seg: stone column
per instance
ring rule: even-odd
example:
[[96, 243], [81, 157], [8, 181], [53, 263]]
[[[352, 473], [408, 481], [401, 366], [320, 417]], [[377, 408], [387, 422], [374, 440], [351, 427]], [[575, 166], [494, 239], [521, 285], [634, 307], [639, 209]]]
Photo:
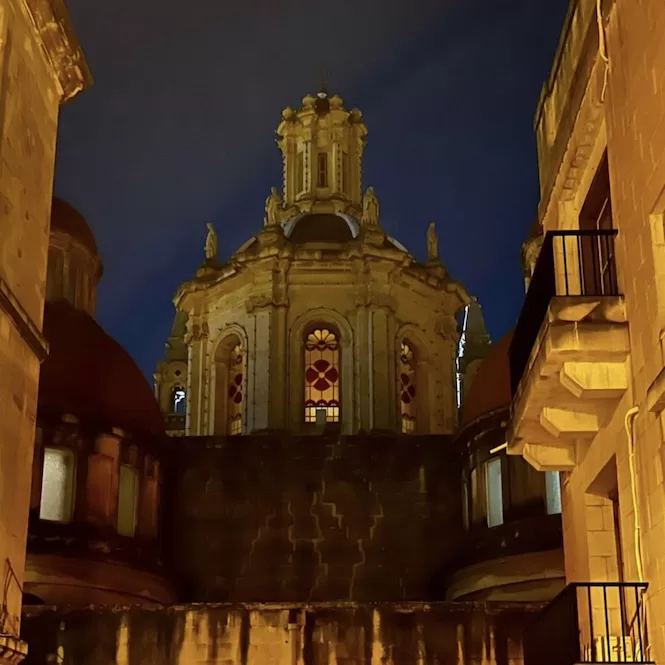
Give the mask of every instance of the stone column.
[[291, 263], [287, 260], [278, 262], [273, 269], [273, 306], [271, 310], [270, 341], [270, 407], [268, 424], [271, 429], [282, 429], [287, 427], [288, 418], [287, 405], [288, 381], [287, 352], [288, 346], [287, 331], [288, 289], [288, 271]]
[[207, 404], [208, 344], [208, 323], [193, 319], [185, 339], [188, 350], [187, 405], [186, 416], [186, 434], [191, 435], [207, 435], [206, 426]]
[[373, 398], [373, 429], [395, 431], [396, 425], [395, 343], [394, 342], [396, 325], [390, 304], [387, 299], [383, 307], [377, 307], [378, 302], [373, 303], [370, 316], [373, 353], [373, 386], [372, 390]]

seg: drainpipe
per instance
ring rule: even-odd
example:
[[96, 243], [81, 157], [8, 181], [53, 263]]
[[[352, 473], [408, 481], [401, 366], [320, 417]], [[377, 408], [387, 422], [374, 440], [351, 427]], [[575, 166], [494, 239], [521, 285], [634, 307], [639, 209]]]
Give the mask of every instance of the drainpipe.
[[635, 556], [638, 578], [639, 583], [644, 581], [643, 564], [641, 542], [641, 524], [638, 501], [637, 490], [637, 481], [635, 463], [634, 421], [639, 412], [639, 407], [635, 406], [628, 410], [625, 416], [625, 427], [627, 435], [629, 452], [629, 457], [628, 455], [632, 504], [634, 516], [634, 538]]

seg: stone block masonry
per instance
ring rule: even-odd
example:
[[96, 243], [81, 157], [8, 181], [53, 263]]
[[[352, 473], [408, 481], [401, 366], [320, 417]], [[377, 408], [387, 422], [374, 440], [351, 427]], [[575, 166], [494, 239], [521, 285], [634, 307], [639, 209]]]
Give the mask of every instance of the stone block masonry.
[[267, 435], [223, 438], [185, 438], [178, 441], [175, 474], [170, 480], [174, 504], [166, 510], [174, 514], [170, 538], [171, 564], [181, 585], [181, 597], [193, 601], [363, 601], [428, 600], [440, 597], [436, 583], [447, 561], [451, 559], [463, 536], [459, 463], [446, 436], [313, 436]]

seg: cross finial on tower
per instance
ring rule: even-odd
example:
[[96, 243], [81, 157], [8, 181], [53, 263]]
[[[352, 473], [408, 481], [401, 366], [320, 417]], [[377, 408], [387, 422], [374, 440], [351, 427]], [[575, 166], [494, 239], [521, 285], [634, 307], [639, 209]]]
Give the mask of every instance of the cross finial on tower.
[[321, 69], [321, 78], [320, 93], [324, 93], [327, 97], [328, 89], [327, 90], [328, 83], [328, 72], [327, 67], [323, 66]]

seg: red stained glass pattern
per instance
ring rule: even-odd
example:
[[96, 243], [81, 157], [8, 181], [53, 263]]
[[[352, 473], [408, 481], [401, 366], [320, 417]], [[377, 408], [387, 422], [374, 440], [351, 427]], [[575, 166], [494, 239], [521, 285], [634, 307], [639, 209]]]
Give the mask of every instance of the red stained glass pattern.
[[236, 345], [232, 350], [230, 355], [229, 366], [227, 408], [227, 415], [228, 431], [229, 435], [237, 435], [242, 433], [243, 427], [244, 393], [244, 353], [241, 345]]
[[307, 335], [305, 342], [305, 422], [316, 423], [317, 410], [326, 410], [326, 422], [339, 422], [340, 414], [340, 384], [339, 361], [339, 346], [338, 341], [334, 333], [327, 329], [323, 328], [314, 330]]
[[402, 342], [400, 352], [398, 377], [398, 389], [400, 400], [401, 428], [403, 433], [411, 433], [415, 432], [416, 424], [416, 383], [414, 353], [408, 342]]

